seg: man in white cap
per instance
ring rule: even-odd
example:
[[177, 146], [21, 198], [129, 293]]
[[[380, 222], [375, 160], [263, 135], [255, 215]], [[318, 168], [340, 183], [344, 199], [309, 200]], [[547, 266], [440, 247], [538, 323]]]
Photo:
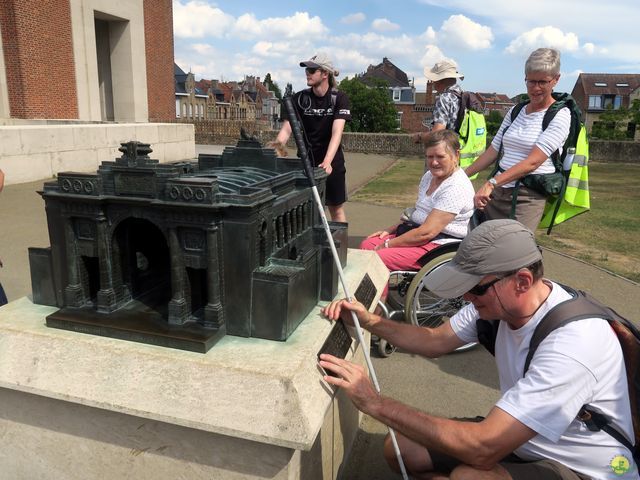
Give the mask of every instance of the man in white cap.
[[[344, 207], [347, 198], [346, 187], [346, 168], [341, 142], [342, 135], [346, 121], [351, 119], [349, 100], [346, 94], [335, 89], [336, 84], [335, 77], [339, 76], [339, 71], [335, 69], [330, 58], [325, 53], [318, 53], [306, 61], [301, 62], [300, 66], [305, 68], [307, 84], [309, 88], [295, 94], [293, 98], [293, 103], [302, 122], [305, 133], [306, 148], [310, 151], [315, 166], [320, 166], [327, 172], [328, 176], [326, 185], [325, 202], [333, 221], [346, 222]], [[285, 146], [292, 132], [290, 123], [285, 116], [283, 125], [275, 141], [269, 144], [277, 150], [280, 155], [286, 154]]]
[[[488, 414], [473, 421], [432, 416], [376, 392], [362, 367], [329, 355], [322, 355], [320, 365], [338, 376], [323, 378], [329, 383], [342, 388], [358, 408], [395, 430], [406, 467], [413, 478], [500, 479], [572, 479], [639, 478], [631, 451], [605, 431], [591, 431], [575, 415], [587, 403], [595, 410], [604, 413], [626, 438], [634, 439], [626, 376], [620, 343], [607, 321], [595, 317], [569, 323], [553, 331], [539, 345], [525, 375], [524, 364], [535, 327], [552, 307], [573, 297], [559, 285], [543, 277], [542, 257], [532, 233], [517, 221], [505, 219], [488, 221], [475, 228], [462, 242], [452, 261], [428, 274], [424, 281], [429, 290], [442, 297], [453, 298], [462, 295], [469, 304], [440, 327], [432, 329], [391, 321], [370, 313], [360, 304], [342, 300], [334, 302], [323, 310], [329, 318], [350, 322], [350, 311], [354, 311], [363, 327], [406, 351], [432, 358], [448, 353], [469, 342], [478, 341], [477, 321], [481, 318], [500, 320], [495, 341], [495, 354], [500, 382], [501, 397]], [[387, 437], [384, 454], [391, 467], [397, 470], [395, 455]]]
[[[458, 71], [456, 65], [450, 61], [446, 60], [436, 63], [432, 68], [425, 68], [424, 72], [428, 81], [433, 82], [432, 87], [439, 94], [435, 103], [430, 131], [434, 131], [446, 129], [455, 130], [456, 122], [460, 107], [461, 97], [463, 92], [457, 81], [458, 79], [463, 80], [465, 76]], [[429, 132], [419, 132], [413, 135], [414, 142], [418, 143], [424, 141]]]

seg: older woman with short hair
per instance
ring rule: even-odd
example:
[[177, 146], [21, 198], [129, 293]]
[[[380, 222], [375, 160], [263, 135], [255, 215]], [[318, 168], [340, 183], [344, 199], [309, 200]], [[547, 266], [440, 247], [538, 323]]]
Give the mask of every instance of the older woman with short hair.
[[[568, 108], [561, 108], [544, 131], [542, 127], [543, 118], [548, 108], [555, 102], [552, 93], [560, 77], [560, 53], [552, 48], [539, 48], [530, 55], [525, 64], [525, 83], [530, 101], [512, 121], [511, 110], [506, 114], [501, 126], [489, 147], [475, 162], [466, 169], [467, 176], [471, 176], [486, 168], [497, 160], [499, 162], [495, 175], [482, 185], [475, 194], [474, 203], [476, 208], [484, 211], [485, 219], [515, 218], [533, 231], [537, 228], [543, 213], [546, 201], [545, 195], [521, 184], [522, 178], [530, 174], [545, 174], [555, 172], [555, 167], [550, 157], [556, 151], [561, 150], [569, 134], [571, 115]], [[515, 210], [512, 214], [515, 200]]]
[[376, 250], [390, 271], [401, 270], [420, 270], [418, 259], [441, 244], [466, 236], [468, 222], [473, 212], [473, 201], [474, 189], [469, 179], [459, 167], [460, 145], [457, 133], [449, 130], [439, 130], [431, 134], [425, 143], [425, 153], [427, 170], [420, 182], [417, 201], [409, 219], [370, 235], [362, 242], [361, 249]]

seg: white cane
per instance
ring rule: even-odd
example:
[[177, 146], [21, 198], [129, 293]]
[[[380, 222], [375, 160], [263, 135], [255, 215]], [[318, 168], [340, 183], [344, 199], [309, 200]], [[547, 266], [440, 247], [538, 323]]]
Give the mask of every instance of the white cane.
[[[346, 284], [338, 254], [317, 188], [313, 169], [310, 162], [303, 136], [302, 126], [298, 118], [292, 101], [291, 96], [284, 96], [283, 101], [294, 138], [300, 155], [302, 160], [305, 173], [310, 183], [314, 199], [321, 218], [327, 240], [330, 246], [334, 262], [346, 297], [352, 299]], [[377, 377], [371, 361], [370, 354], [364, 346], [364, 340], [362, 330], [356, 314], [352, 310], [351, 314], [359, 344], [363, 346], [363, 351], [368, 370], [373, 384], [377, 392], [381, 392]], [[390, 426], [388, 429], [401, 472], [404, 480], [409, 480], [394, 431]]]

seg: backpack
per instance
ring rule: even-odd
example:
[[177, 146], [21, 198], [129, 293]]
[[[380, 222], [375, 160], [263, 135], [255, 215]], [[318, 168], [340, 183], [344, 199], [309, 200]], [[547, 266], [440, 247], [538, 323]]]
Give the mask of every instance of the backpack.
[[[518, 186], [522, 184], [547, 196], [547, 201], [539, 227], [546, 228], [549, 235], [554, 226], [590, 209], [588, 178], [589, 143], [585, 126], [581, 121], [581, 112], [577, 103], [569, 94], [553, 92], [552, 95], [555, 101], [547, 110], [543, 118], [542, 129], [544, 131], [562, 108], [567, 107], [571, 113], [570, 130], [561, 152], [556, 151], [550, 156], [555, 168], [555, 172], [547, 174], [529, 174], [517, 182], [512, 201], [512, 216], [514, 218]], [[522, 110], [530, 101], [526, 100], [515, 105], [511, 111], [510, 116], [512, 123]], [[499, 170], [499, 162], [496, 162], [496, 168], [491, 176], [495, 175]]]
[[[303, 90], [301, 94], [298, 98], [298, 104], [301, 109], [305, 110], [310, 107], [311, 103], [311, 96], [312, 88], [308, 88]], [[331, 107], [335, 114], [335, 107], [337, 99], [337, 90], [331, 88]]]
[[[555, 306], [544, 316], [536, 327], [530, 341], [529, 349], [525, 362], [523, 376], [525, 375], [538, 347], [551, 332], [571, 322], [589, 318], [600, 318], [609, 322], [619, 341], [622, 349], [625, 365], [634, 434], [633, 443], [610, 423], [608, 418], [588, 405], [583, 405], [576, 417], [585, 424], [590, 431], [604, 431], [616, 439], [632, 452], [636, 465], [640, 465], [640, 332], [634, 324], [597, 300], [589, 294], [564, 285], [559, 285], [574, 297]], [[500, 320], [489, 321], [480, 319], [477, 322], [478, 340], [491, 354], [495, 356], [495, 343]]]
[[[460, 153], [460, 167], [463, 169], [470, 165], [483, 153], [486, 148], [487, 129], [481, 101], [477, 94], [465, 91], [460, 94], [454, 91], [453, 93], [460, 99], [460, 107], [457, 116], [454, 129], [459, 135], [461, 148]], [[476, 178], [477, 174], [469, 178], [473, 179]]]

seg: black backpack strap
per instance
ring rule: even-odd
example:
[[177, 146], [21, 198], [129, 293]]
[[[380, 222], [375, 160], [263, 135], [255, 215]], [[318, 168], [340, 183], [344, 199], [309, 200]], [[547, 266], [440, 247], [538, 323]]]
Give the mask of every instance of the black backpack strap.
[[632, 454], [636, 465], [640, 464], [640, 453], [628, 439], [618, 430], [610, 424], [610, 420], [604, 415], [588, 405], [583, 405], [577, 416], [579, 420], [583, 422], [590, 431], [596, 432], [601, 430], [605, 432], [627, 448]]
[[466, 104], [468, 100], [468, 94], [465, 92], [460, 93], [454, 90], [454, 91], [449, 92], [456, 96], [459, 100], [459, 109], [456, 118], [454, 126], [454, 131], [458, 133], [462, 125], [462, 124], [466, 110]]
[[[551, 332], [571, 322], [588, 318], [599, 318], [609, 321], [618, 321], [633, 332], [636, 338], [640, 338], [635, 326], [622, 317], [609, 307], [601, 303], [589, 294], [564, 285], [559, 286], [571, 294], [573, 298], [554, 306], [540, 321], [533, 333], [523, 371], [523, 378], [526, 373], [538, 347]], [[626, 437], [610, 423], [608, 418], [588, 405], [583, 405], [577, 416], [591, 431], [603, 430], [631, 451], [637, 464], [640, 464], [640, 453]], [[628, 385], [630, 389], [636, 387]]]
[[478, 342], [488, 350], [491, 354], [495, 356], [495, 346], [500, 320], [490, 320], [478, 319], [476, 323]]

